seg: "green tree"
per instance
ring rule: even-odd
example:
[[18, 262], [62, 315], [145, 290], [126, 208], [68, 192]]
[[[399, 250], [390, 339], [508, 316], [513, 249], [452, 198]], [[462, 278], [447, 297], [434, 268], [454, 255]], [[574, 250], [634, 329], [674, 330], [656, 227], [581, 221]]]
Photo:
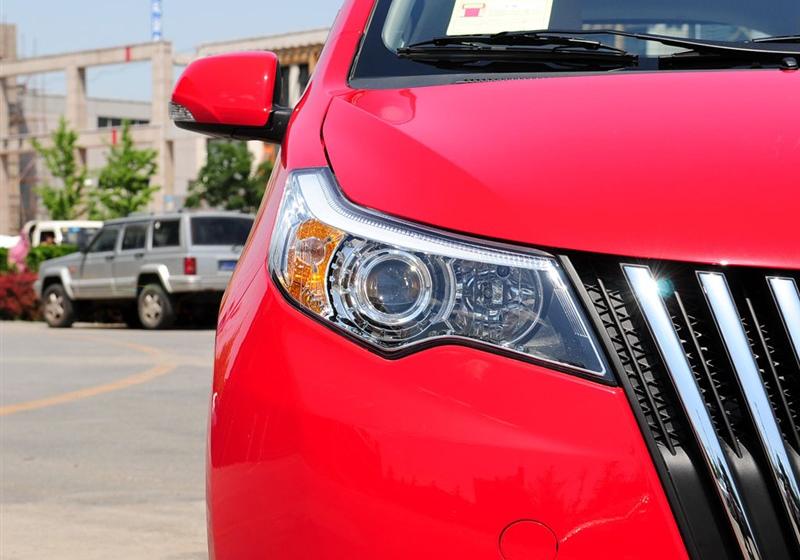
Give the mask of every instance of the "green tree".
[[98, 217], [105, 219], [125, 217], [146, 207], [160, 187], [149, 183], [157, 171], [157, 151], [152, 149], [135, 149], [128, 122], [124, 122], [118, 144], [111, 146], [105, 167], [101, 170], [98, 179], [98, 186], [94, 194], [95, 211]]
[[44, 147], [39, 141], [34, 139], [32, 143], [35, 150], [43, 160], [51, 175], [62, 183], [59, 187], [44, 183], [40, 185], [37, 190], [51, 218], [55, 220], [72, 220], [80, 217], [88, 211], [86, 204], [85, 188], [88, 171], [85, 166], [79, 163], [76, 157], [78, 134], [69, 128], [66, 120], [61, 118], [58, 127], [51, 136], [52, 147]]
[[209, 144], [206, 164], [199, 171], [197, 179], [190, 182], [188, 196], [185, 203], [186, 208], [195, 208], [205, 205], [209, 207], [246, 212], [254, 212], [260, 204], [272, 166], [271, 162], [264, 162], [251, 177], [253, 158], [245, 142], [212, 141]]

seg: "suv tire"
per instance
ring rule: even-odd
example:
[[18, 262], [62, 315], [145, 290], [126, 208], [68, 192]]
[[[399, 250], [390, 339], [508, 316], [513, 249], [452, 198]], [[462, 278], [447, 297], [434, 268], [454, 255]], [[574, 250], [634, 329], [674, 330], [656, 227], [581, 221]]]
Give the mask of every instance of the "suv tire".
[[140, 292], [137, 303], [139, 319], [143, 327], [150, 330], [155, 330], [166, 329], [170, 327], [174, 324], [176, 317], [175, 308], [172, 299], [159, 284], [147, 284]]
[[69, 297], [61, 284], [53, 284], [44, 290], [42, 298], [42, 313], [47, 324], [52, 328], [68, 328], [72, 326], [76, 319], [76, 315], [75, 304]]

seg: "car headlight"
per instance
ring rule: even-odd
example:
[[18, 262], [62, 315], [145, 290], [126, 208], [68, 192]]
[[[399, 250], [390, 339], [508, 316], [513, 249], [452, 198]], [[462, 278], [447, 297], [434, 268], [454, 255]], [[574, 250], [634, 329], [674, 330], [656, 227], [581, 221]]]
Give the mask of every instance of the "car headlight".
[[331, 172], [324, 168], [292, 172], [288, 179], [272, 239], [269, 264], [271, 272], [288, 296], [306, 311], [366, 343], [386, 355], [397, 355], [434, 344], [457, 343], [478, 345], [604, 378], [609, 373], [605, 360], [557, 260], [545, 253], [500, 245], [436, 231], [357, 207], [342, 197]]

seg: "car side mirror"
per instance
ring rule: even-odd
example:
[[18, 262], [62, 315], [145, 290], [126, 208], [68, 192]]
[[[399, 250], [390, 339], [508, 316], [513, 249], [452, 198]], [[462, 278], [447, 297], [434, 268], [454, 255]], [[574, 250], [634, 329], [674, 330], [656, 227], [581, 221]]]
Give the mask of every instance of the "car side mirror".
[[281, 143], [286, 132], [293, 109], [277, 105], [281, 90], [278, 57], [272, 52], [246, 52], [213, 56], [194, 61], [186, 69], [177, 82], [170, 105], [170, 116], [179, 128], [218, 137]]
[[79, 252], [84, 254], [88, 252], [89, 244], [89, 238], [85, 235], [79, 235], [77, 243], [77, 247]]

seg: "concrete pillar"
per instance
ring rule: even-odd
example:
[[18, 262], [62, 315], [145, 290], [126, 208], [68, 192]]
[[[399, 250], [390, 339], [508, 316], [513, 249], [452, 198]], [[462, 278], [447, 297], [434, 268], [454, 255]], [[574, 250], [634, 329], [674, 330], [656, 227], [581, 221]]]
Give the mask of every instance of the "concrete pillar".
[[85, 68], [75, 66], [71, 66], [65, 69], [66, 79], [66, 118], [72, 128], [79, 131], [82, 131], [88, 128], [87, 115], [87, 103], [86, 72]]
[[319, 54], [316, 50], [309, 51], [308, 59], [309, 75], [312, 75], [315, 69], [318, 62]]
[[289, 77], [289, 106], [294, 107], [300, 99], [302, 93], [299, 80], [300, 76], [300, 69], [298, 65], [294, 64], [290, 66], [288, 75]]
[[173, 126], [169, 118], [168, 104], [172, 94], [173, 66], [172, 45], [167, 42], [160, 42], [152, 60], [152, 88], [151, 125], [156, 126], [156, 136], [153, 147], [158, 151], [158, 172], [153, 182], [161, 186], [161, 191], [156, 195], [154, 203], [156, 209], [162, 211], [176, 209], [174, 174], [174, 149], [172, 139]]
[[9, 157], [5, 155], [0, 155], [0, 234], [13, 235], [18, 224], [13, 215], [11, 201], [13, 197], [11, 190], [11, 183]]
[[[0, 156], [0, 234], [16, 234], [21, 226], [20, 203], [19, 155], [14, 154]], [[15, 77], [0, 79], [0, 140], [6, 140], [18, 132], [18, 123], [13, 121], [11, 109], [13, 104], [17, 102], [17, 83]], [[12, 24], [0, 24], [0, 65], [5, 60], [16, 60], [16, 27]]]
[[7, 85], [8, 79], [0, 78], [0, 138], [8, 138], [10, 134], [10, 103]]

